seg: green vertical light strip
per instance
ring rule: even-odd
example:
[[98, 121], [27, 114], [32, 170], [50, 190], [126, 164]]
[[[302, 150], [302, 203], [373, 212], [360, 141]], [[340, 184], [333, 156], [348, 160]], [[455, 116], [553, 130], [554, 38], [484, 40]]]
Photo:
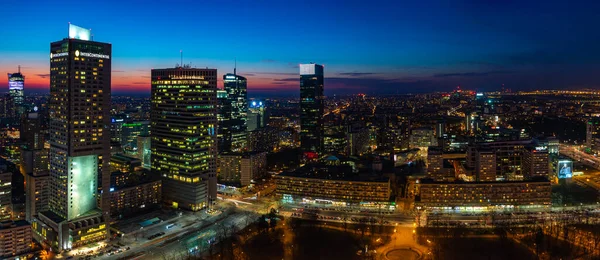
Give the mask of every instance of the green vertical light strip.
[[97, 155], [86, 155], [88, 156], [70, 157], [68, 162], [69, 168], [69, 174], [68, 203], [69, 207], [68, 214], [68, 220], [71, 220], [80, 216], [94, 209], [97, 207], [95, 195], [97, 188], [98, 160]]

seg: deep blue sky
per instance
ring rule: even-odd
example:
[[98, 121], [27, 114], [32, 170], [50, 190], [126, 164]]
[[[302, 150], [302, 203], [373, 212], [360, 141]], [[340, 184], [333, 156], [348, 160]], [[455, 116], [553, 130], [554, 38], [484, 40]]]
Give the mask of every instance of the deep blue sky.
[[[149, 72], [151, 68], [171, 67], [179, 62], [179, 49], [184, 50], [184, 62], [193, 66], [218, 68], [220, 74], [232, 71], [234, 60], [237, 56], [239, 74], [248, 76], [250, 93], [255, 95], [294, 94], [299, 87], [297, 63], [312, 62], [325, 64], [326, 78], [326, 94], [361, 93], [381, 94], [449, 90], [459, 85], [466, 89], [495, 90], [504, 85], [510, 89], [600, 88], [600, 5], [598, 1], [553, 3], [548, 1], [408, 1], [276, 1], [264, 0], [242, 1], [107, 1], [2, 1], [0, 21], [0, 73], [15, 71], [17, 64], [21, 64], [30, 88], [47, 88], [49, 42], [66, 38], [68, 22], [92, 29], [96, 40], [113, 43], [113, 92], [149, 91]], [[5, 86], [6, 78], [0, 77], [0, 86]]]

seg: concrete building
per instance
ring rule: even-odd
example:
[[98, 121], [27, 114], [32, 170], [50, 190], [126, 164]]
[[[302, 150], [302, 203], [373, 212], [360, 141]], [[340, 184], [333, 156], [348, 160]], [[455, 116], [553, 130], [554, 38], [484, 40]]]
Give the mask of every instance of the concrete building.
[[538, 177], [550, 178], [550, 168], [549, 153], [547, 148], [541, 147], [527, 147], [523, 155], [523, 165], [522, 170], [523, 174], [526, 179]]
[[481, 149], [477, 151], [476, 168], [476, 176], [477, 176], [476, 180], [480, 182], [485, 182], [496, 181], [496, 154], [493, 150], [489, 149]]
[[17, 257], [32, 251], [32, 232], [30, 224], [27, 221], [21, 220], [17, 221], [4, 221], [0, 222], [0, 258], [5, 259], [18, 259]]
[[177, 68], [161, 69], [152, 69], [151, 74], [151, 149], [152, 171], [160, 174], [163, 178], [163, 201], [171, 207], [197, 211], [207, 207], [216, 200], [217, 190], [217, 180], [216, 176], [217, 164], [217, 109], [217, 69], [198, 69], [186, 66]]
[[160, 176], [144, 171], [142, 172], [134, 172], [128, 173], [114, 172], [112, 173], [110, 193], [111, 201], [111, 219], [121, 219], [129, 217], [139, 213], [159, 208], [162, 202], [162, 183]]
[[518, 208], [523, 209], [529, 208], [551, 207], [551, 183], [545, 179], [538, 180], [514, 182], [434, 182], [430, 180], [421, 180], [417, 187], [419, 196], [417, 198], [415, 204], [417, 208], [426, 209], [434, 209], [464, 211], [514, 209]]
[[70, 24], [69, 37], [50, 44], [50, 94], [49, 107], [50, 121], [49, 125], [50, 145], [49, 159], [50, 163], [49, 210], [39, 213], [38, 220], [33, 220], [37, 229], [37, 239], [59, 251], [107, 239], [108, 225], [104, 222], [109, 213], [110, 207], [108, 191], [99, 192], [98, 186], [106, 190], [109, 185], [110, 137], [109, 133], [111, 100], [111, 44], [91, 41], [91, 31], [74, 25]]
[[246, 186], [250, 184], [253, 179], [261, 178], [265, 176], [267, 172], [266, 169], [266, 152], [247, 152], [243, 153], [228, 153], [220, 155], [219, 160], [219, 181], [223, 183], [228, 183], [236, 185]]
[[586, 147], [588, 151], [594, 154], [598, 154], [600, 151], [600, 117], [594, 117], [589, 119], [586, 125]]
[[121, 154], [116, 154], [112, 156], [111, 155], [110, 163], [111, 173], [115, 171], [120, 171], [126, 173], [132, 172], [136, 170], [142, 166], [142, 162], [140, 159], [123, 155]]
[[362, 207], [386, 210], [393, 209], [393, 203], [390, 202], [391, 191], [390, 182], [388, 178], [371, 175], [367, 175], [351, 174], [351, 167], [343, 165], [335, 166], [313, 165], [307, 165], [292, 172], [286, 172], [275, 175], [276, 189], [276, 193], [283, 203], [289, 203], [328, 204], [332, 206], [343, 207]]
[[0, 169], [0, 221], [12, 220], [12, 172], [5, 172]]
[[422, 127], [418, 128], [415, 128], [411, 130], [410, 141], [410, 148], [417, 148], [422, 147], [437, 146], [437, 138], [436, 138], [434, 129], [427, 127]]

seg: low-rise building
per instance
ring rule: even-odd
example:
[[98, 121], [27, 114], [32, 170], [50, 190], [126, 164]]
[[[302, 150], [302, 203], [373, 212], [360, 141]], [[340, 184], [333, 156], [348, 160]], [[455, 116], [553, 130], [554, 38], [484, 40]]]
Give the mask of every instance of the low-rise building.
[[352, 174], [352, 166], [344, 165], [322, 165], [306, 165], [292, 172], [285, 172], [275, 176], [277, 196], [282, 199], [283, 203], [314, 204], [330, 204], [334, 206], [349, 207], [368, 207], [384, 209], [394, 209], [394, 203], [390, 201], [391, 190], [389, 178], [371, 174]]
[[526, 208], [547, 207], [551, 206], [551, 183], [547, 179], [541, 178], [528, 181], [476, 182], [436, 182], [430, 179], [420, 179], [418, 186], [418, 195], [415, 201], [416, 207], [424, 209], [459, 210], [475, 210], [498, 209]]
[[137, 213], [155, 209], [160, 207], [162, 198], [162, 183], [160, 177], [147, 172], [136, 172], [128, 173], [114, 172], [111, 175], [110, 200], [111, 205], [110, 212], [112, 219], [119, 219], [127, 217]]
[[6, 221], [0, 222], [0, 259], [8, 259], [27, 253], [32, 250], [32, 236], [30, 224], [27, 221], [21, 220], [17, 221]]

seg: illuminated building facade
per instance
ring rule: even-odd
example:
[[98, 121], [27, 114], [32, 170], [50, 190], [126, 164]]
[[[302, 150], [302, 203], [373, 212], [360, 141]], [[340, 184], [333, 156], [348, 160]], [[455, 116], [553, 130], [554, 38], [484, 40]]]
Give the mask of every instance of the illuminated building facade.
[[477, 154], [476, 163], [476, 167], [477, 181], [484, 182], [496, 181], [496, 152], [490, 149], [480, 149]]
[[324, 124], [323, 120], [324, 112], [324, 65], [312, 64], [299, 64], [300, 72], [300, 137], [301, 147], [303, 151], [307, 151], [320, 153], [324, 148]]
[[32, 221], [40, 229], [35, 230], [39, 240], [61, 251], [89, 243], [106, 239], [108, 230], [105, 220], [110, 208], [108, 192], [98, 193], [99, 184], [105, 189], [109, 186], [110, 176], [109, 162], [110, 158], [110, 137], [109, 133], [111, 100], [111, 44], [91, 41], [91, 31], [70, 24], [69, 37], [51, 44], [50, 63], [49, 140], [50, 146], [49, 159], [50, 163], [49, 210], [38, 214], [39, 221]]
[[20, 65], [19, 68], [19, 72], [15, 73], [8, 73], [8, 84], [9, 96], [11, 97], [10, 101], [13, 103], [12, 106], [14, 110], [13, 114], [16, 119], [19, 119], [24, 110], [23, 104], [24, 102], [24, 84], [25, 78], [20, 72]]
[[[369, 176], [347, 176], [335, 174], [330, 171], [324, 174], [320, 169], [304, 166], [293, 172], [286, 172], [275, 175], [276, 191], [278, 198], [282, 199], [283, 203], [320, 203], [331, 204], [335, 206], [343, 206], [374, 207], [384, 209], [392, 209], [390, 200], [391, 190], [389, 178], [384, 178]], [[327, 169], [336, 168], [334, 165]]]
[[216, 199], [217, 137], [216, 132], [217, 120], [216, 111], [217, 101], [217, 69], [197, 69], [187, 66], [169, 69], [153, 69], [151, 73], [152, 78], [151, 87], [151, 149], [152, 171], [159, 174], [163, 177], [163, 199], [170, 207], [181, 208], [196, 211], [206, 207]]
[[528, 179], [538, 177], [550, 178], [550, 167], [549, 152], [547, 147], [527, 147], [523, 155], [523, 164], [522, 171], [524, 178]]
[[435, 182], [428, 180], [421, 180], [417, 188], [420, 194], [417, 198], [415, 206], [427, 209], [458, 210], [475, 210], [498, 209], [526, 208], [537, 207], [551, 207], [551, 183], [547, 180], [542, 179], [535, 181], [499, 182]]
[[600, 151], [600, 118], [598, 117], [593, 117], [587, 122], [586, 127], [586, 148], [590, 153], [594, 154], [598, 154]]
[[28, 253], [32, 250], [32, 231], [30, 225], [27, 221], [20, 220], [18, 221], [6, 221], [0, 222], [0, 258], [5, 259], [19, 259], [18, 256]]
[[230, 106], [230, 111], [227, 118], [224, 120], [228, 127], [228, 131], [223, 134], [227, 135], [224, 138], [225, 142], [224, 146], [226, 151], [240, 151], [246, 148], [247, 144], [247, 136], [246, 132], [247, 128], [247, 116], [248, 112], [247, 91], [247, 79], [236, 74], [236, 70], [234, 68], [234, 73], [230, 75], [230, 73], [223, 75], [224, 90], [227, 92], [228, 105]]
[[261, 178], [265, 176], [267, 172], [266, 169], [266, 152], [246, 152], [242, 153], [225, 153], [220, 155], [219, 160], [219, 181], [225, 183], [244, 186], [250, 185], [253, 179]]
[[229, 119], [231, 111], [231, 105], [229, 101], [227, 91], [218, 89], [217, 92], [217, 130], [218, 150], [219, 154], [228, 151], [230, 147], [230, 142], [226, 138], [230, 137], [229, 123]]
[[26, 220], [31, 221], [32, 217], [36, 216], [40, 212], [48, 210], [49, 166], [49, 149], [45, 147], [45, 141], [43, 127], [44, 124], [40, 113], [34, 112], [22, 117], [21, 128], [21, 140], [22, 144], [21, 149], [21, 172], [25, 178], [25, 190], [26, 206], [25, 210]]
[[137, 138], [137, 158], [141, 160], [142, 160], [142, 167], [150, 169], [151, 165], [151, 139], [149, 135], [139, 135]]
[[145, 172], [135, 172], [129, 173], [113, 172], [111, 175], [111, 186], [110, 190], [111, 201], [111, 217], [114, 219], [120, 219], [128, 217], [140, 212], [156, 209], [160, 207], [162, 200], [162, 182], [159, 176]]
[[268, 114], [267, 116], [266, 111], [265, 102], [258, 100], [252, 100], [249, 105], [248, 112], [247, 121], [248, 127], [248, 131], [252, 131], [266, 127], [268, 119]]
[[12, 181], [12, 172], [4, 172], [0, 171], [0, 221], [10, 220], [12, 216], [12, 185], [11, 187]]

